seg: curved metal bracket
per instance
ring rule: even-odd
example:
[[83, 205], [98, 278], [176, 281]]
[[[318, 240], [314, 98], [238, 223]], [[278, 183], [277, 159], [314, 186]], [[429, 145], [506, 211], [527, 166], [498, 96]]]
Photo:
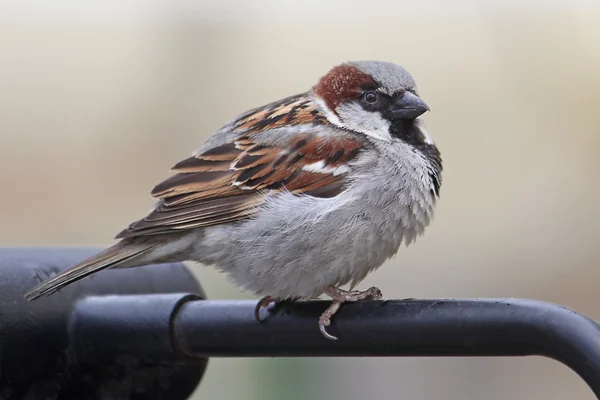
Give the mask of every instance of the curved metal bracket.
[[[421, 356], [513, 356], [536, 355], [550, 357], [567, 365], [582, 377], [600, 400], [600, 325], [593, 320], [564, 307], [544, 302], [519, 299], [409, 300], [367, 301], [344, 305], [336, 315], [329, 330], [341, 339], [335, 342], [326, 339], [320, 334], [317, 324], [318, 317], [329, 303], [325, 301], [286, 303], [270, 308], [261, 325], [254, 320], [255, 301], [228, 301], [198, 300], [188, 296], [189, 301], [178, 303], [178, 311], [170, 316], [171, 340], [169, 349], [161, 348], [165, 341], [154, 341], [154, 346], [138, 346], [139, 354], [169, 354], [178, 359], [217, 357], [252, 357], [369, 356], [382, 357]], [[161, 302], [174, 302], [169, 296], [150, 295], [142, 296], [89, 297], [77, 304], [71, 337], [77, 337], [76, 352], [89, 352], [90, 344], [95, 343], [94, 352], [114, 352], [123, 335], [114, 329], [116, 321], [152, 318]], [[128, 340], [135, 342], [135, 337], [147, 337], [148, 331], [141, 328], [138, 333], [127, 330]], [[132, 297], [141, 297], [132, 304]]]

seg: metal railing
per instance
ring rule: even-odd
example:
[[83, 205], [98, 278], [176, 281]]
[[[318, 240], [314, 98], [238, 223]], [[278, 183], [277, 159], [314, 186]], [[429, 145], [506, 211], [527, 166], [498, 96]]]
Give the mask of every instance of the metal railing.
[[144, 392], [153, 393], [152, 398], [186, 399], [199, 383], [209, 357], [254, 357], [371, 356], [376, 357], [429, 356], [514, 356], [537, 355], [552, 358], [570, 367], [583, 378], [600, 400], [600, 325], [589, 318], [561, 306], [538, 301], [518, 299], [454, 299], [367, 301], [344, 305], [336, 316], [329, 331], [341, 339], [337, 341], [326, 340], [319, 332], [316, 321], [329, 302], [318, 301], [281, 304], [263, 312], [263, 322], [259, 324], [254, 318], [255, 301], [206, 301], [200, 285], [183, 265], [175, 264], [103, 272], [49, 297], [27, 304], [22, 298], [24, 292], [40, 280], [88, 255], [91, 251], [66, 249], [19, 249], [0, 251], [0, 280], [2, 287], [0, 298], [0, 393], [8, 388], [15, 396], [8, 399], [25, 397], [29, 390], [42, 384], [78, 399], [94, 398], [100, 391], [113, 390], [126, 398], [144, 398]]

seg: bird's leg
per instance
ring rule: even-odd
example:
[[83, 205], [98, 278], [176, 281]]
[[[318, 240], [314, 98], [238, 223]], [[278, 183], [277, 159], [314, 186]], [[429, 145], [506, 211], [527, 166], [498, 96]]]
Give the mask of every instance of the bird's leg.
[[346, 302], [354, 302], [367, 299], [378, 300], [382, 298], [382, 293], [378, 288], [372, 287], [364, 291], [352, 290], [354, 291], [348, 291], [332, 286], [327, 286], [323, 292], [332, 298], [332, 303], [319, 318], [319, 328], [324, 337], [331, 340], [337, 340], [338, 338], [330, 334], [326, 331], [326, 327], [330, 325], [332, 316], [337, 312], [342, 304]]
[[280, 299], [278, 298], [274, 298], [270, 296], [265, 296], [258, 301], [255, 308], [255, 317], [256, 321], [260, 323], [262, 322], [260, 318], [260, 312], [261, 308], [265, 308], [269, 307], [270, 304], [280, 301]]

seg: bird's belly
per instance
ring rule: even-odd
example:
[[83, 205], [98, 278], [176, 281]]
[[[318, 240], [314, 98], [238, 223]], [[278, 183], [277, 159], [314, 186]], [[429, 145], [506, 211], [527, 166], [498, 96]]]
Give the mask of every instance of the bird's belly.
[[259, 217], [232, 225], [217, 226], [205, 229], [202, 239], [196, 249], [197, 261], [213, 265], [224, 272], [237, 285], [260, 296], [269, 296], [283, 298], [313, 298], [319, 296], [326, 285], [341, 285], [358, 282], [396, 253], [406, 233], [401, 221], [390, 219], [381, 213], [367, 214], [361, 206], [350, 201], [337, 208], [338, 203], [318, 203], [293, 199], [296, 207], [289, 207], [290, 199], [286, 199], [286, 209], [271, 208]]

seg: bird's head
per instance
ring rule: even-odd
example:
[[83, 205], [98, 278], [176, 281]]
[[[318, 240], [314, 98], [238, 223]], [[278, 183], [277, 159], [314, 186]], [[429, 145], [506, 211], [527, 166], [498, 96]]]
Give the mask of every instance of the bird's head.
[[411, 75], [402, 67], [393, 63], [374, 61], [358, 61], [345, 63], [332, 68], [311, 90], [328, 121], [342, 128], [366, 135], [371, 140], [393, 141], [398, 139], [414, 144], [433, 144], [422, 126], [420, 116], [430, 109], [418, 95], [415, 83]]

